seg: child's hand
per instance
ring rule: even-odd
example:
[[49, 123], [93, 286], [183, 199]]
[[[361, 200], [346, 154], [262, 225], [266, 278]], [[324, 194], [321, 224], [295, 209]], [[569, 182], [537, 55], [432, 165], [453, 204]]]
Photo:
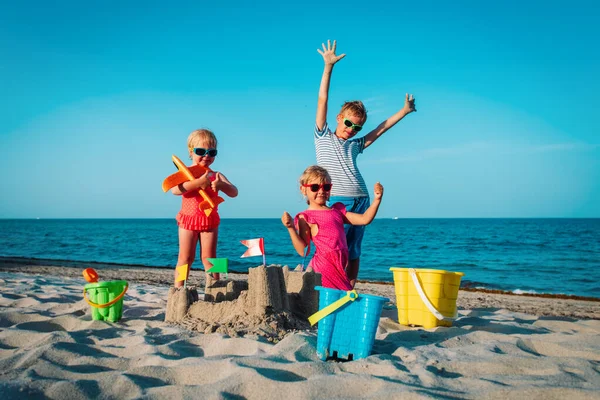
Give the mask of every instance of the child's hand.
[[378, 182], [374, 185], [374, 196], [375, 200], [381, 200], [384, 190], [383, 186]]
[[210, 177], [211, 183], [211, 188], [216, 192], [218, 192], [223, 186], [227, 184], [231, 185], [231, 184], [227, 179], [225, 176], [218, 172], [214, 172], [212, 176]]
[[326, 65], [333, 65], [346, 56], [346, 54], [342, 54], [338, 56], [335, 55], [336, 46], [336, 42], [334, 39], [332, 47], [329, 39], [327, 42], [327, 48], [323, 42], [322, 45], [323, 50], [317, 49], [317, 50], [323, 57], [324, 61]]
[[197, 180], [199, 185], [199, 189], [201, 189], [203, 190], [210, 186], [210, 178], [209, 174], [211, 174], [211, 172], [207, 172], [198, 178], [195, 179]]
[[405, 103], [403, 109], [405, 112], [405, 114], [408, 114], [412, 112], [416, 112], [417, 110], [416, 111], [415, 99], [413, 95], [411, 93], [410, 96], [407, 92], [405, 99]]
[[293, 220], [291, 216], [288, 212], [284, 211], [284, 212], [281, 219], [283, 224], [286, 228], [293, 228]]

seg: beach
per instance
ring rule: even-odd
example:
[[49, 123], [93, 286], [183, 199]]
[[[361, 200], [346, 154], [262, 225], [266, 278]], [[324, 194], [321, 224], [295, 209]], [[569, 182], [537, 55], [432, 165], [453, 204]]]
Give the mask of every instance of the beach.
[[[581, 299], [514, 295], [461, 290], [458, 297], [459, 317], [450, 328], [423, 329], [398, 325], [393, 285], [359, 282], [357, 292], [385, 296], [393, 301], [383, 309], [371, 357], [350, 362], [321, 361], [316, 354], [316, 329], [293, 331], [280, 340], [270, 341], [259, 335], [232, 336], [219, 333], [202, 333], [164, 322], [168, 291], [174, 277], [171, 269], [121, 267], [113, 265], [95, 266], [102, 280], [127, 280], [130, 286], [124, 301], [123, 318], [117, 324], [91, 320], [90, 306], [82, 298], [82, 269], [60, 264], [36, 265], [4, 260], [0, 267], [0, 398], [40, 397], [51, 398], [178, 398], [265, 399], [286, 397], [292, 399], [333, 398], [492, 398], [573, 399], [600, 398], [600, 302]], [[203, 288], [203, 273], [194, 270], [189, 283]], [[229, 274], [229, 279], [246, 280], [245, 274]]]

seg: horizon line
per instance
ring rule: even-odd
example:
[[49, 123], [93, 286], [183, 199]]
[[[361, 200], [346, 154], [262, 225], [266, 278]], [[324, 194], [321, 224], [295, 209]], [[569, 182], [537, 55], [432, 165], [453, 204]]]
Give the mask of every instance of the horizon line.
[[[176, 219], [173, 217], [0, 217], [0, 220], [154, 220], [159, 220]], [[423, 219], [600, 219], [600, 217], [376, 217], [375, 220], [400, 220]], [[270, 219], [279, 220], [279, 217], [225, 217], [220, 220], [258, 219]]]

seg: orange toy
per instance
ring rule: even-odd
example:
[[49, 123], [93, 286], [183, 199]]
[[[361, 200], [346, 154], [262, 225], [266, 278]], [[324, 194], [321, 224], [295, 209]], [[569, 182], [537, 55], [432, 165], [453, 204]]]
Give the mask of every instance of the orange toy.
[[[173, 162], [178, 169], [178, 172], [169, 176], [163, 181], [162, 186], [163, 191], [166, 192], [172, 188], [180, 184], [197, 178], [205, 174], [206, 172], [211, 170], [200, 165], [194, 165], [188, 168], [177, 156], [173, 155], [172, 158]], [[204, 200], [199, 205], [206, 215], [209, 216], [217, 205], [225, 200], [219, 196], [211, 198], [204, 190], [200, 189], [199, 192]]]
[[83, 271], [83, 276], [86, 281], [90, 283], [94, 283], [98, 282], [98, 275], [96, 271], [92, 268], [88, 268]]

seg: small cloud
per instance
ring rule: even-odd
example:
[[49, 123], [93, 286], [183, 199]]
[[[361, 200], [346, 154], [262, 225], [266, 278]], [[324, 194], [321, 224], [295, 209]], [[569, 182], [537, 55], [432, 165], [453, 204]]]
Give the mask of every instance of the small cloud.
[[533, 146], [526, 150], [533, 153], [557, 152], [568, 151], [587, 151], [594, 150], [600, 147], [600, 145], [596, 144], [590, 144], [579, 142], [572, 142], [570, 143], [563, 143], [549, 144]]
[[382, 96], [372, 96], [374, 97], [367, 98], [363, 100], [362, 100], [364, 104], [376, 104], [381, 103], [384, 99], [384, 97]]
[[490, 143], [482, 142], [474, 142], [452, 147], [440, 148], [432, 148], [419, 151], [412, 153], [396, 156], [398, 157], [383, 158], [366, 162], [364, 164], [377, 164], [398, 163], [415, 162], [437, 158], [458, 156], [473, 152], [491, 148], [492, 147]]
[[473, 142], [451, 147], [426, 149], [406, 154], [400, 154], [395, 157], [382, 158], [375, 160], [364, 161], [365, 164], [386, 164], [416, 162], [438, 158], [442, 158], [462, 156], [466, 154], [485, 151], [489, 153], [495, 152], [505, 154], [525, 154], [555, 152], [584, 151], [593, 151], [600, 148], [599, 144], [590, 144], [578, 142], [566, 143], [545, 144], [541, 145], [515, 147], [511, 145], [488, 142]]
[[367, 109], [369, 116], [383, 114], [385, 110], [384, 102], [385, 98], [381, 96], [375, 96], [362, 100], [362, 101]]

